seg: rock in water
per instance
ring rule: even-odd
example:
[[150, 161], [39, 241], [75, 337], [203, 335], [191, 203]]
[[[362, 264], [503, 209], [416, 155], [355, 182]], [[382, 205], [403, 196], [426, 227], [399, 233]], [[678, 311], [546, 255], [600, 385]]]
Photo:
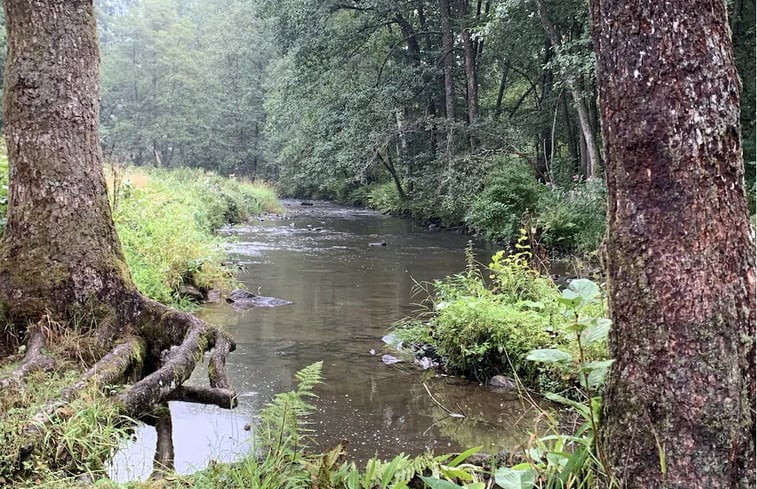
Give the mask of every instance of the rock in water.
[[235, 308], [240, 308], [242, 309], [256, 307], [275, 307], [292, 304], [292, 302], [287, 300], [271, 297], [259, 296], [247, 291], [238, 289], [231, 292], [227, 298], [227, 302], [232, 303]]
[[370, 247], [383, 247], [387, 246], [387, 243], [385, 242], [372, 242], [367, 245]]
[[491, 387], [500, 390], [512, 391], [517, 389], [515, 382], [511, 379], [501, 375], [496, 375], [490, 379], [489, 384]]
[[178, 292], [181, 297], [184, 297], [196, 302], [204, 301], [204, 296], [200, 290], [192, 285], [185, 284], [179, 288]]
[[387, 365], [390, 365], [402, 362], [403, 361], [394, 356], [388, 354], [384, 354], [382, 357], [382, 362]]
[[208, 303], [220, 303], [221, 301], [221, 291], [217, 289], [212, 289], [207, 292], [207, 299], [206, 299]]

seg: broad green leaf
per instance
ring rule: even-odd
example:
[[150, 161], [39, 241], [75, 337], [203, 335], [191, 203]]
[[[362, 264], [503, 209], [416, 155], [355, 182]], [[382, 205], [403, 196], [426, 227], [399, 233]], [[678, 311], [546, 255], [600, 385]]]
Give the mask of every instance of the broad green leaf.
[[571, 354], [558, 349], [535, 349], [530, 352], [526, 358], [532, 361], [546, 363], [568, 362], [572, 360]]
[[562, 404], [572, 407], [578, 411], [586, 420], [590, 419], [590, 414], [589, 407], [583, 404], [564, 397], [554, 393], [546, 392], [545, 396], [548, 400]]
[[504, 489], [533, 489], [535, 480], [533, 472], [531, 468], [518, 469], [507, 467], [500, 467], [495, 473], [495, 483], [500, 487]]
[[433, 477], [429, 477], [422, 476], [420, 477], [426, 485], [428, 487], [432, 489], [463, 489], [462, 487], [449, 481], [438, 479]]
[[483, 449], [483, 446], [477, 446], [479, 447], [474, 447], [467, 450], [461, 453], [451, 461], [448, 465], [451, 467], [455, 467], [472, 455], [479, 452]]
[[588, 328], [582, 332], [581, 337], [582, 344], [589, 345], [599, 341], [605, 340], [607, 338], [612, 322], [610, 319], [604, 318], [599, 318]]
[[581, 367], [582, 375], [579, 376], [584, 386], [589, 388], [594, 389], [602, 385], [605, 381], [609, 367], [613, 364], [614, 360], [609, 360], [595, 361], [587, 363]]
[[487, 485], [483, 482], [478, 482], [474, 483], [465, 485], [465, 489], [485, 489]]
[[569, 300], [580, 299], [579, 304], [581, 305], [585, 305], [592, 302], [596, 299], [600, 292], [599, 286], [591, 280], [585, 279], [577, 279], [571, 281], [566, 289], [562, 293], [562, 297]]

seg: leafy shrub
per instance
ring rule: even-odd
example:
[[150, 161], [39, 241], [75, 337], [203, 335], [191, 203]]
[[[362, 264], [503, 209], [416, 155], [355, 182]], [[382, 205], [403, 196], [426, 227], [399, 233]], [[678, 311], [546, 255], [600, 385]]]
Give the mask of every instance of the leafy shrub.
[[[517, 376], [527, 385], [557, 392], [570, 389], [578, 380], [571, 370], [555, 364], [536, 364], [526, 359], [530, 351], [541, 349], [561, 349], [577, 357], [580, 353], [588, 362], [605, 357], [606, 349], [604, 342], [594, 343], [577, 353], [573, 334], [570, 328], [576, 318], [568, 314], [562, 314], [561, 293], [549, 277], [542, 276], [529, 266], [530, 252], [522, 229], [515, 253], [497, 252], [483, 274], [469, 247], [466, 251], [468, 264], [464, 272], [434, 282], [428, 298], [429, 310], [423, 317], [402, 321], [396, 325], [395, 334], [406, 343], [431, 344], [442, 358], [446, 369], [479, 380], [485, 380], [496, 374], [509, 373]], [[583, 313], [601, 317], [605, 306], [601, 303], [593, 301], [585, 306]]]
[[541, 195], [545, 191], [544, 186], [537, 182], [530, 167], [522, 163], [516, 162], [512, 162], [497, 172], [486, 185], [482, 193], [473, 203], [465, 217], [466, 224], [474, 230], [485, 235], [489, 238], [499, 241], [511, 242], [517, 239], [523, 215], [527, 211], [532, 211], [537, 208]]
[[586, 182], [579, 183], [569, 189], [550, 186], [549, 191], [542, 194], [536, 223], [541, 231], [541, 243], [551, 249], [558, 251], [588, 253], [597, 249], [604, 235], [606, 224], [606, 187], [600, 179], [592, 179]]
[[403, 204], [396, 187], [393, 181], [374, 186], [368, 195], [367, 203], [369, 207], [383, 213], [390, 214], [401, 214], [404, 209]]

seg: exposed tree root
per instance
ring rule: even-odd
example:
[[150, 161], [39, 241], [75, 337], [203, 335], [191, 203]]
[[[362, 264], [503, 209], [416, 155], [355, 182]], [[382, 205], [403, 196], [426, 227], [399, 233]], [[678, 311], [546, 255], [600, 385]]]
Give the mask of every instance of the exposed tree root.
[[22, 384], [23, 380], [29, 373], [41, 370], [48, 371], [53, 369], [56, 364], [55, 360], [42, 352], [46, 344], [46, 340], [45, 333], [40, 321], [37, 325], [27, 330], [27, 334], [26, 353], [19, 367], [0, 380], [0, 390], [4, 390], [14, 385], [18, 385]]
[[162, 479], [168, 473], [175, 469], [174, 458], [174, 449], [172, 433], [172, 417], [167, 403], [164, 403], [157, 409], [155, 418], [144, 420], [155, 428], [157, 435], [156, 449], [153, 461], [153, 471], [149, 478], [152, 480]]
[[[21, 451], [22, 455], [30, 454], [51, 420], [61, 408], [79, 396], [84, 389], [92, 387], [102, 390], [105, 386], [125, 384], [130, 373], [136, 374], [138, 381], [112, 398], [121, 413], [135, 419], [150, 419], [144, 415], [153, 412], [158, 405], [161, 412], [167, 410], [167, 402], [173, 400], [216, 405], [229, 410], [237, 405], [236, 394], [231, 388], [226, 369], [226, 357], [236, 346], [227, 334], [190, 314], [178, 311], [146, 298], [140, 297], [141, 301], [131, 319], [134, 325], [125, 329], [133, 333], [126, 336], [73, 384], [63, 390], [58, 398], [50, 402], [36, 414], [23, 429], [24, 442]], [[155, 419], [159, 437], [156, 455], [156, 471], [159, 463], [164, 469], [172, 467], [173, 451], [165, 437], [170, 438], [171, 415], [163, 413]], [[209, 387], [183, 386], [206, 351], [211, 351], [208, 370]], [[39, 351], [44, 344], [44, 335], [35, 333], [30, 337], [27, 356], [31, 365], [46, 365]], [[142, 369], [153, 369], [144, 376]], [[158, 458], [158, 452], [165, 453]]]

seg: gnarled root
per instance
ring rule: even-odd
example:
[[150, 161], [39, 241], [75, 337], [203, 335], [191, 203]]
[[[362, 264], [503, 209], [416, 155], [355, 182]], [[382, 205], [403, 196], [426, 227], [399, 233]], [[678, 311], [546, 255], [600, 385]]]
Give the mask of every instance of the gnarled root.
[[54, 359], [44, 354], [42, 350], [46, 344], [46, 338], [42, 320], [34, 326], [28, 329], [26, 333], [27, 336], [26, 351], [25, 355], [19, 366], [4, 378], [0, 379], [0, 390], [4, 390], [14, 385], [21, 385], [25, 377], [32, 372], [42, 370], [47, 371], [51, 370], [55, 367], [56, 363]]
[[[105, 386], [125, 383], [128, 374], [151, 366], [154, 370], [114, 397], [114, 401], [122, 413], [135, 419], [143, 419], [158, 406], [167, 407], [167, 402], [173, 400], [210, 404], [229, 409], [237, 405], [236, 394], [231, 388], [226, 369], [226, 356], [235, 349], [235, 345], [227, 334], [190, 314], [178, 311], [141, 296], [132, 319], [131, 336], [126, 336], [73, 384], [62, 391], [59, 398], [49, 403], [34, 416], [24, 429], [25, 442], [21, 450], [22, 455], [29, 454], [58, 410], [77, 397], [89, 385], [102, 390]], [[183, 386], [206, 351], [211, 351], [208, 371], [209, 387]], [[160, 436], [170, 435], [170, 414], [157, 417], [156, 427]], [[167, 469], [173, 456], [171, 448], [170, 454], [155, 461]], [[29, 353], [42, 348], [30, 339]], [[158, 451], [166, 451], [166, 441], [159, 440]]]

